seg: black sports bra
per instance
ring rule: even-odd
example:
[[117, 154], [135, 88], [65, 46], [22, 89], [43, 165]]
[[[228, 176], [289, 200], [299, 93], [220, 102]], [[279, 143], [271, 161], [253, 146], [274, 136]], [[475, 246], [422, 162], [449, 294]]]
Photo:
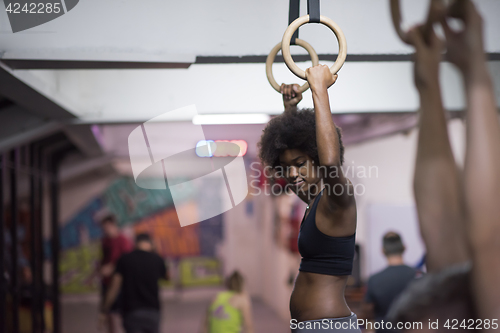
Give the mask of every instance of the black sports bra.
[[355, 251], [355, 234], [345, 237], [335, 237], [329, 236], [323, 233], [317, 228], [315, 218], [317, 206], [324, 191], [321, 191], [314, 203], [309, 214], [302, 222], [298, 238], [298, 250], [302, 257], [299, 271], [309, 272], [327, 275], [350, 275], [352, 272], [353, 262]]

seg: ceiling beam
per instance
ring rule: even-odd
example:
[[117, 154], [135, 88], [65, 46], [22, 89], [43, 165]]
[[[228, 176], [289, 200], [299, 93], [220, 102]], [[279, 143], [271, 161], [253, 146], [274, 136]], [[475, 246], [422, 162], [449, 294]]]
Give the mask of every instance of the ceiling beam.
[[[27, 111], [23, 119], [30, 120], [33, 125], [25, 130], [21, 127], [25, 125], [26, 121], [19, 121], [21, 130], [14, 133], [0, 140], [0, 151], [7, 150], [11, 148], [38, 140], [59, 131], [64, 131], [69, 140], [81, 151], [88, 156], [95, 156], [102, 154], [102, 150], [88, 126], [78, 126], [65, 129], [71, 120], [78, 119], [74, 115], [52, 100], [47, 97], [37, 90], [25, 83], [13, 74], [11, 69], [0, 61], [0, 94], [12, 102], [17, 104], [16, 108], [23, 109]], [[3, 121], [0, 126], [10, 126]], [[39, 122], [35, 124], [37, 118]]]
[[[197, 56], [195, 64], [215, 64], [238, 63], [265, 63], [268, 55], [254, 55], [250, 56]], [[346, 58], [346, 62], [405, 62], [413, 60], [413, 54], [348, 54]], [[337, 57], [337, 54], [319, 54], [318, 56], [320, 60], [327, 61], [335, 61]], [[303, 62], [311, 60], [309, 55], [294, 55], [293, 57], [295, 62]], [[487, 57], [489, 61], [496, 61], [500, 60], [500, 53], [487, 53]], [[284, 62], [283, 57], [280, 55], [277, 55], [274, 62]]]
[[0, 61], [0, 94], [6, 98], [36, 115], [53, 120], [68, 120], [76, 117], [74, 116], [59, 105], [13, 75], [11, 69]]
[[116, 69], [187, 69], [196, 59], [195, 55], [185, 54], [178, 54], [160, 53], [98, 50], [86, 51], [88, 50], [79, 51], [60, 49], [54, 50], [20, 51], [7, 51], [0, 55], [1, 61], [11, 69]]
[[[1, 61], [11, 69], [30, 70], [34, 69], [45, 70], [67, 70], [90, 69], [186, 69], [191, 66], [192, 62], [172, 62], [144, 61], [82, 60], [46, 59], [26, 59], [2, 58]], [[253, 55], [251, 56], [197, 56], [194, 64], [218, 64], [241, 63], [265, 63], [268, 55]], [[414, 55], [410, 54], [348, 54], [346, 60], [348, 62], [395, 62], [412, 61]], [[319, 59], [325, 61], [335, 61], [338, 55], [334, 54], [319, 54]], [[309, 55], [295, 55], [293, 59], [297, 62], [303, 62], [311, 60]], [[489, 61], [496, 61], [500, 60], [500, 53], [488, 53], [487, 56]], [[274, 62], [282, 63], [284, 61], [282, 55], [277, 55]]]
[[158, 62], [136, 62], [106, 61], [78, 61], [56, 60], [35, 60], [13, 59], [3, 59], [2, 62], [12, 69], [20, 69], [27, 70], [31, 69], [50, 70], [55, 70], [62, 69], [66, 70], [85, 69], [186, 69], [190, 67], [191, 63], [180, 63]]

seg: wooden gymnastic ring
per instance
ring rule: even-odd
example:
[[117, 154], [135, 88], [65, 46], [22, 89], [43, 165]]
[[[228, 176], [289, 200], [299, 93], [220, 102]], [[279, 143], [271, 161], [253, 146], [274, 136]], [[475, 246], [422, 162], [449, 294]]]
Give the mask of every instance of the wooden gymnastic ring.
[[[306, 79], [305, 71], [304, 71], [297, 66], [293, 60], [290, 51], [290, 41], [295, 31], [304, 24], [309, 23], [309, 15], [305, 15], [294, 20], [285, 31], [282, 42], [282, 52], [285, 63], [292, 72], [300, 78]], [[332, 20], [322, 15], [320, 17], [320, 23], [321, 23], [329, 27], [337, 37], [339, 45], [339, 52], [335, 63], [331, 66], [330, 71], [334, 76], [337, 73], [343, 65], [345, 61], [347, 53], [347, 44], [345, 36], [339, 26]]]
[[[403, 42], [407, 44], [411, 45], [408, 34], [408, 32], [402, 29], [402, 18], [400, 4], [400, 0], [390, 0], [391, 15], [394, 27], [396, 32]], [[426, 22], [424, 26], [425, 35], [428, 35], [432, 28], [433, 24], [437, 21], [438, 17], [433, 17], [429, 15]], [[431, 6], [437, 4], [445, 6], [447, 5], [445, 0], [431, 0]]]
[[396, 32], [403, 42], [410, 44], [409, 41], [408, 33], [402, 29], [401, 24], [402, 26], [402, 18], [401, 13], [400, 4], [399, 0], [390, 0], [390, 5], [392, 21]]
[[[272, 49], [268, 56], [266, 60], [266, 73], [268, 80], [271, 85], [277, 92], [281, 93], [281, 87], [274, 78], [272, 71], [272, 66], [274, 62], [275, 58], [277, 54], [281, 48], [282, 43], [280, 42]], [[310, 56], [313, 66], [319, 65], [319, 58], [317, 54], [311, 45], [303, 40], [296, 38], [296, 45], [306, 49]], [[309, 89], [309, 85], [307, 81], [298, 89], [301, 93]]]

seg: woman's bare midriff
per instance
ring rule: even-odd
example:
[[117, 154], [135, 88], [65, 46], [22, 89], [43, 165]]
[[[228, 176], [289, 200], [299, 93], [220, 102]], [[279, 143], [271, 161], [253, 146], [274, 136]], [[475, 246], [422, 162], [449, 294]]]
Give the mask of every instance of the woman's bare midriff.
[[291, 317], [298, 321], [315, 320], [329, 318], [337, 318], [350, 316], [351, 312], [345, 301], [344, 292], [348, 276], [335, 276], [304, 272], [299, 272], [295, 282], [295, 286], [290, 299], [290, 305]]

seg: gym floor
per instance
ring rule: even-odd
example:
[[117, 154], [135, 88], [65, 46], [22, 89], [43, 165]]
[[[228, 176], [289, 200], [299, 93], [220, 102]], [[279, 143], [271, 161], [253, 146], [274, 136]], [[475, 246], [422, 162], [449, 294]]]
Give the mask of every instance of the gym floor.
[[[210, 289], [205, 290], [199, 290], [195, 293], [191, 291], [182, 292], [178, 292], [174, 295], [167, 293], [162, 293], [162, 312], [161, 333], [198, 333], [207, 307], [212, 298], [218, 290]], [[98, 302], [97, 296], [88, 297], [86, 296], [74, 296], [63, 298], [62, 314], [63, 326], [63, 333], [82, 333], [97, 332], [96, 320], [97, 316]], [[258, 299], [252, 299], [255, 332], [268, 333], [289, 333], [288, 323], [277, 315], [271, 309]], [[123, 333], [121, 326], [117, 333]]]

